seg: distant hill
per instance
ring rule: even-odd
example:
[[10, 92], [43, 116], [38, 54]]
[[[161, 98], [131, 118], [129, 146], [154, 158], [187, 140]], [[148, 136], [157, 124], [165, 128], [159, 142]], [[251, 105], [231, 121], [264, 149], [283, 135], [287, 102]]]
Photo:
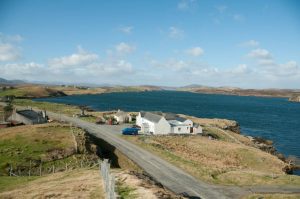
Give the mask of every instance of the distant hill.
[[20, 80], [9, 80], [2, 78], [0, 78], [0, 85], [13, 85], [24, 84], [27, 82]]
[[298, 89], [244, 89], [236, 87], [225, 87], [227, 86], [221, 87], [213, 87], [198, 85], [192, 84], [194, 85], [190, 85], [178, 88], [177, 90], [184, 91], [195, 92], [195, 93], [216, 94], [236, 95], [245, 96], [250, 96], [271, 97], [286, 97], [288, 98], [294, 95], [300, 95], [300, 90]]

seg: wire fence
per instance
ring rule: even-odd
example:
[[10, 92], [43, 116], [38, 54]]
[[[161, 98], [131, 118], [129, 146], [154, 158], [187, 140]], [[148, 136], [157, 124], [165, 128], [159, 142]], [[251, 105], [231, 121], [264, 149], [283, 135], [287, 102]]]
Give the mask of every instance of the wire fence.
[[100, 172], [103, 179], [105, 192], [106, 196], [107, 199], [116, 199], [115, 186], [115, 179], [114, 175], [110, 173], [110, 164], [108, 160], [109, 159], [104, 159], [102, 163], [100, 165]]
[[99, 165], [99, 163], [94, 160], [83, 160], [85, 159], [74, 162], [67, 162], [58, 164], [52, 163], [54, 164], [48, 163], [39, 163], [37, 166], [33, 161], [29, 161], [29, 164], [26, 164], [26, 166], [14, 166], [11, 164], [9, 165], [7, 170], [9, 176], [19, 177], [24, 176], [41, 176], [53, 173], [68, 171], [74, 170], [80, 168], [91, 168], [95, 167]]

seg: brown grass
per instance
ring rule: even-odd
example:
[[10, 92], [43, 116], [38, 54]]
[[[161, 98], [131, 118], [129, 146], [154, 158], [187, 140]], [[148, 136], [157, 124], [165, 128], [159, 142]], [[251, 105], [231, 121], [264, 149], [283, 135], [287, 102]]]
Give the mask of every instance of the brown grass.
[[72, 95], [87, 94], [100, 94], [105, 92], [107, 90], [103, 88], [93, 88], [85, 89], [81, 89], [74, 87], [64, 87], [58, 86], [56, 87], [52, 87], [53, 89], [61, 91], [68, 95]]
[[258, 149], [242, 144], [218, 140], [209, 140], [207, 137], [195, 136], [182, 137], [178, 136], [148, 136], [144, 137], [126, 136], [122, 136], [126, 139], [152, 152], [157, 154], [163, 158], [174, 164], [198, 178], [212, 183], [234, 185], [274, 184], [300, 184], [300, 176], [288, 176], [281, 170], [286, 164], [273, 155], [264, 152]]
[[22, 185], [19, 185], [11, 190], [0, 193], [0, 198], [6, 199], [31, 198], [104, 198], [104, 194], [102, 181], [99, 173], [98, 169], [93, 170], [81, 169], [71, 171], [58, 173], [49, 175], [32, 181]]

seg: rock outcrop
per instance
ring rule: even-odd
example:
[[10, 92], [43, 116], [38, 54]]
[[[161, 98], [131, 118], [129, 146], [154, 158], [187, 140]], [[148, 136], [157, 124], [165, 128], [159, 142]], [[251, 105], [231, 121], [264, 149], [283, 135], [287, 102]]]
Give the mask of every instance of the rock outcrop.
[[289, 101], [296, 102], [300, 102], [300, 95], [294, 95], [290, 97], [289, 100]]

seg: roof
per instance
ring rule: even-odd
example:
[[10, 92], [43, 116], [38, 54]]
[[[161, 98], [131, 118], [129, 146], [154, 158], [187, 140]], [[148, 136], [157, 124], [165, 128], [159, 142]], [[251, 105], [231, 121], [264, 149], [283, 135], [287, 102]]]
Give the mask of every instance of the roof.
[[17, 112], [17, 113], [31, 120], [38, 119], [36, 118], [41, 118], [42, 116], [41, 114], [32, 110], [20, 110], [15, 112]]
[[176, 120], [182, 122], [186, 121], [188, 119], [178, 116], [177, 114], [173, 113], [165, 113], [164, 116], [166, 119], [167, 120]]
[[201, 124], [195, 123], [194, 122], [193, 127], [198, 128], [200, 125]]
[[157, 123], [161, 120], [162, 116], [149, 112], [144, 112], [143, 115], [141, 111], [141, 116], [148, 120], [152, 122]]
[[181, 122], [177, 120], [168, 120], [169, 123], [172, 127], [177, 126], [188, 126], [188, 125]]

